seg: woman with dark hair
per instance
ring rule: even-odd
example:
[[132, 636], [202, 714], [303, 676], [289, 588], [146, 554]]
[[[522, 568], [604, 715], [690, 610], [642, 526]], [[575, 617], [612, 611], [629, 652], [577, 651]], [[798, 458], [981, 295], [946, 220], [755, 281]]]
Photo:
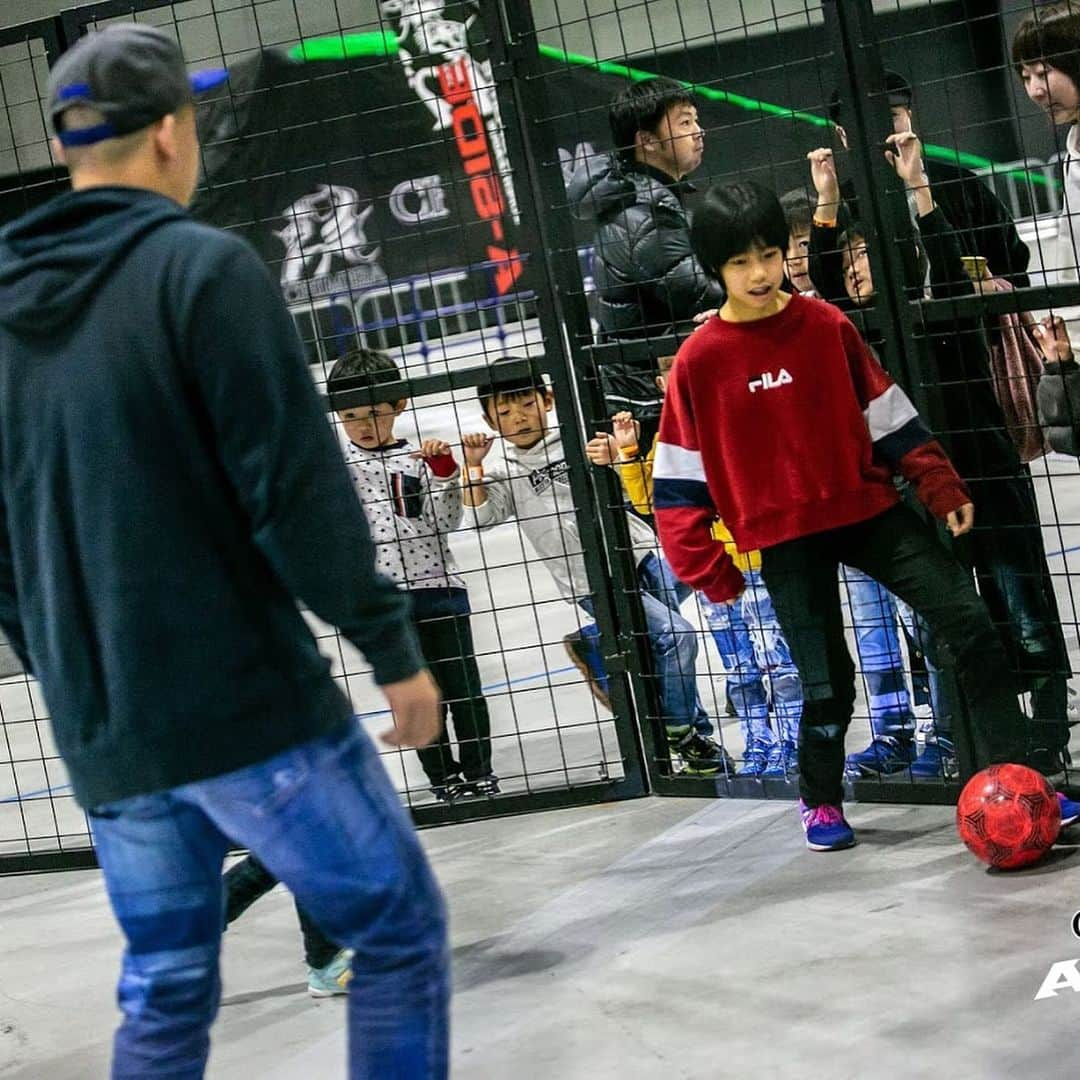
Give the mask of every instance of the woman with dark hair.
[[1070, 124], [1066, 140], [1064, 207], [1059, 229], [1059, 238], [1071, 253], [1071, 269], [1080, 266], [1080, 0], [1066, 0], [1038, 8], [1025, 17], [1015, 32], [1012, 47], [1012, 59], [1029, 98], [1045, 112], [1054, 125]]

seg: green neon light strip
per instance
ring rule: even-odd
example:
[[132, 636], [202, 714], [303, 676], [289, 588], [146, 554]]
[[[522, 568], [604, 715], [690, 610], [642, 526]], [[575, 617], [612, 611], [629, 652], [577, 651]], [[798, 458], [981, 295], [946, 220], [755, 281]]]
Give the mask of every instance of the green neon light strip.
[[[303, 61], [338, 60], [361, 56], [393, 56], [398, 52], [397, 36], [391, 31], [370, 32], [307, 38], [288, 52], [291, 59]], [[703, 99], [731, 105], [751, 112], [788, 119], [821, 128], [828, 128], [831, 121], [817, 114], [795, 110], [712, 87], [681, 81], [682, 85]], [[976, 169], [993, 170], [995, 174], [1033, 183], [1037, 185], [1061, 187], [1060, 183], [1039, 173], [1021, 169], [1001, 169], [991, 159], [933, 144], [924, 144], [925, 156]], [[573, 66], [585, 67], [603, 74], [615, 76], [635, 82], [655, 77], [655, 73], [611, 61], [604, 61], [582, 54], [572, 53], [541, 43], [537, 49], [542, 56]]]
[[392, 56], [398, 53], [398, 40], [396, 35], [388, 30], [371, 32], [308, 38], [290, 50], [288, 54], [291, 59], [306, 61], [329, 60], [338, 60], [361, 56]]

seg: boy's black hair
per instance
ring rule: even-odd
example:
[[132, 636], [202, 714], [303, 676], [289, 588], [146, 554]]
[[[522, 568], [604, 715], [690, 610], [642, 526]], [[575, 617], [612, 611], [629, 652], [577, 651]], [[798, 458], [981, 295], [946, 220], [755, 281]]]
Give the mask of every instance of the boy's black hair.
[[817, 201], [811, 199], [803, 186], [792, 189], [780, 196], [780, 203], [786, 219], [789, 235], [799, 233], [809, 233], [811, 229]]
[[[496, 396], [515, 396], [531, 392], [548, 393], [549, 389], [542, 375], [526, 358], [514, 356], [504, 356], [495, 360], [489, 369], [490, 381], [477, 387], [477, 396], [484, 415], [489, 417], [488, 406]], [[513, 362], [529, 364], [529, 375], [518, 374], [511, 376], [507, 375], [500, 377], [499, 365], [506, 365]]]
[[866, 244], [870, 234], [860, 221], [854, 220], [849, 223], [837, 239], [837, 248], [843, 251], [851, 247], [858, 246], [858, 241]]
[[348, 349], [333, 365], [327, 379], [327, 392], [332, 394], [343, 389], [342, 382], [349, 380], [348, 389], [368, 389], [372, 392], [370, 401], [374, 404], [398, 400], [401, 395], [398, 390], [384, 396], [379, 396], [379, 388], [384, 385], [400, 383], [402, 377], [394, 360], [385, 353], [362, 346], [355, 346]]
[[619, 93], [612, 101], [609, 107], [609, 124], [616, 153], [624, 163], [634, 162], [637, 133], [642, 130], [654, 134], [671, 106], [682, 104], [696, 105], [692, 93], [676, 80], [659, 76], [631, 84]]
[[749, 180], [711, 186], [692, 221], [690, 237], [694, 252], [706, 273], [720, 281], [720, 268], [731, 258], [749, 250], [752, 246], [777, 247], [786, 252], [789, 235], [786, 217], [776, 194], [757, 181]]
[[1061, 71], [1080, 89], [1080, 2], [1076, 0], [1048, 4], [1035, 9], [1024, 18], [1016, 30], [1012, 44], [1012, 61], [1019, 75], [1024, 64], [1032, 64], [1042, 61]]

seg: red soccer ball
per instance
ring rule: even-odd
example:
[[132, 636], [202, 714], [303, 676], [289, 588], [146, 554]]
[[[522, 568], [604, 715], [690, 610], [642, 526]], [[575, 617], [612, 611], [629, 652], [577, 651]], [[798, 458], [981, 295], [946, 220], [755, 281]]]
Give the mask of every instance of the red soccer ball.
[[961, 838], [970, 851], [983, 862], [1000, 869], [1014, 869], [1028, 865], [1040, 859], [1057, 839], [1061, 824], [1060, 809], [1055, 792], [1044, 776], [1029, 767], [1015, 764], [998, 764], [976, 773], [962, 790], [957, 806], [957, 826]]

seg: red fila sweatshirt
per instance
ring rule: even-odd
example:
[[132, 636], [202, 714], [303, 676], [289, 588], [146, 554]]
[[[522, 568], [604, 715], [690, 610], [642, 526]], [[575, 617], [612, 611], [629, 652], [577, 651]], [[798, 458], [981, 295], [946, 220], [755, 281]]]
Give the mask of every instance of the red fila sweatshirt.
[[718, 515], [728, 526], [740, 551], [765, 548], [806, 535], [863, 521], [887, 510], [899, 500], [892, 478], [896, 471], [912, 482], [921, 501], [940, 519], [971, 500], [964, 484], [902, 390], [892, 381], [844, 314], [822, 301], [793, 295], [783, 311], [757, 322], [731, 323], [714, 316], [681, 346], [670, 376], [660, 424], [654, 470], [655, 514], [663, 550], [678, 577], [717, 603], [731, 599], [743, 589], [743, 577], [709, 530]]

